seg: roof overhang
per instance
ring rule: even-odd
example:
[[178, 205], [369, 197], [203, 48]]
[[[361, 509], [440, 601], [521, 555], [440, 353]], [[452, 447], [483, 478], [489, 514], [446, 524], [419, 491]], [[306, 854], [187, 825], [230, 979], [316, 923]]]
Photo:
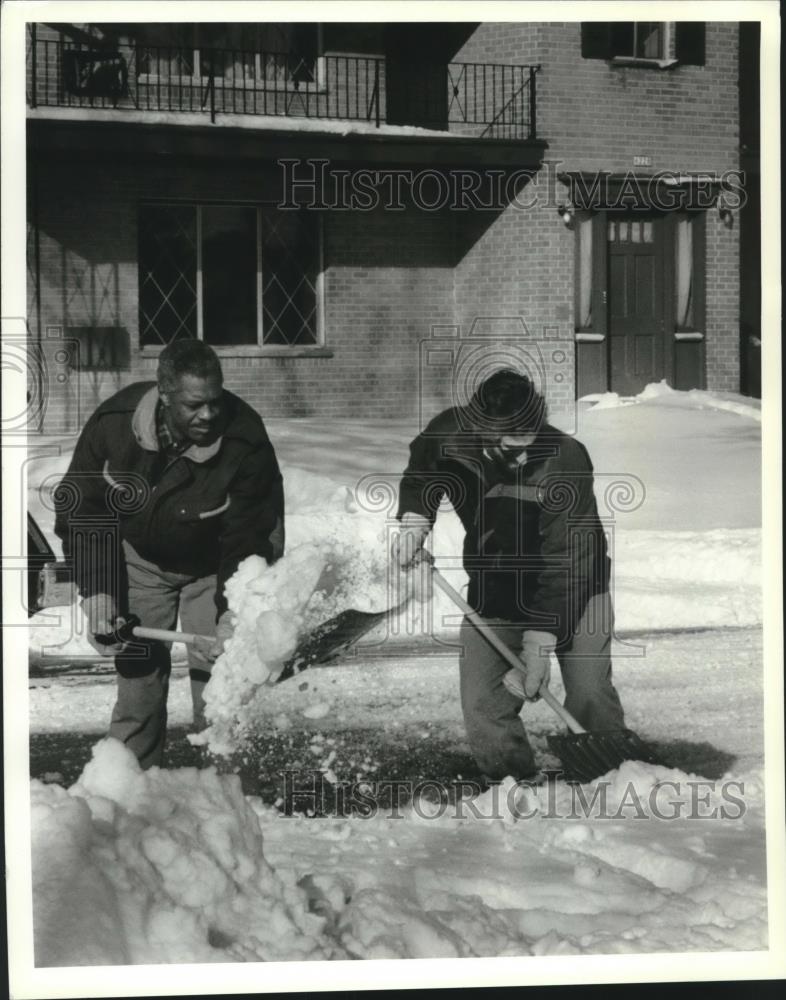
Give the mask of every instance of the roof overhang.
[[27, 145], [30, 153], [43, 153], [57, 159], [80, 157], [84, 155], [129, 158], [159, 157], [251, 161], [273, 161], [283, 158], [321, 158], [340, 164], [445, 168], [468, 167], [514, 170], [536, 170], [541, 166], [547, 143], [537, 140], [528, 141], [469, 137], [398, 134], [389, 132], [346, 132], [326, 131], [220, 126], [205, 124], [164, 124], [114, 119], [110, 121], [40, 116], [34, 113], [27, 119]]

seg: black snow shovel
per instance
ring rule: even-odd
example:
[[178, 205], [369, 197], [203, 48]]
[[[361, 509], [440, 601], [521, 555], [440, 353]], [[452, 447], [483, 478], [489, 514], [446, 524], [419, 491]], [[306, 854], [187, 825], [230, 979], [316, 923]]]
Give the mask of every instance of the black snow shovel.
[[[273, 683], [279, 683], [310, 667], [326, 665], [350, 648], [364, 635], [381, 622], [398, 614], [407, 603], [406, 599], [398, 605], [382, 611], [370, 612], [348, 609], [319, 625], [302, 639]], [[183, 643], [187, 645], [213, 645], [214, 637], [169, 630], [144, 627], [137, 616], [131, 615], [110, 633], [94, 636], [98, 642], [107, 646], [119, 643], [129, 643], [136, 639]]]
[[[561, 760], [566, 780], [583, 783], [588, 782], [619, 767], [626, 760], [637, 760], [655, 764], [661, 763], [650, 748], [632, 731], [627, 729], [587, 732], [545, 686], [539, 695], [571, 731], [567, 734], [552, 734], [547, 737], [549, 748]], [[513, 668], [516, 679], [521, 677], [520, 660], [496, 635], [462, 597], [444, 578], [437, 569], [433, 567], [432, 575], [435, 585], [452, 600], [485, 639]]]
[[402, 610], [407, 600], [393, 607], [377, 612], [365, 612], [353, 609], [347, 609], [330, 619], [322, 623], [302, 639], [273, 683], [279, 683], [310, 667], [326, 665], [353, 646], [364, 635], [383, 621], [396, 615]]

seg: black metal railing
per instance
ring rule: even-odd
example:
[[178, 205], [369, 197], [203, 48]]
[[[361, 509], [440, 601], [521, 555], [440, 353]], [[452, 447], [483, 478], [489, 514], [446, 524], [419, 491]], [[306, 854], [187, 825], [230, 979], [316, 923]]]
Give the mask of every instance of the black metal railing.
[[536, 67], [492, 64], [454, 63], [424, 67], [392, 66], [380, 57], [333, 55], [309, 58], [295, 54], [210, 48], [196, 49], [129, 44], [96, 49], [67, 40], [36, 39], [34, 34], [28, 49], [28, 103], [33, 107], [97, 108], [154, 112], [201, 112], [215, 121], [217, 113], [361, 121], [379, 126], [385, 123], [455, 131], [495, 138], [531, 139], [536, 137]]

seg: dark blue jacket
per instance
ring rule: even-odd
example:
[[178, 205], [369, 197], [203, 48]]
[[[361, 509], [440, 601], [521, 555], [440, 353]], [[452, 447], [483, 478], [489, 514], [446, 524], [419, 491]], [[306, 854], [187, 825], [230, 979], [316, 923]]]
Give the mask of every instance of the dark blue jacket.
[[454, 407], [438, 415], [410, 445], [410, 459], [400, 486], [399, 516], [410, 511], [434, 520], [442, 498], [449, 499], [464, 527], [463, 565], [469, 576], [468, 601], [483, 617], [503, 619], [555, 634], [560, 641], [568, 641], [590, 597], [609, 590], [610, 563], [606, 541], [593, 493], [593, 468], [586, 450], [577, 440], [546, 423], [527, 452], [527, 462], [514, 473], [503, 473], [486, 454], [481, 436], [472, 427], [467, 410]]
[[101, 404], [87, 422], [79, 438], [68, 471], [55, 492], [56, 532], [63, 542], [64, 554], [73, 564], [77, 584], [83, 597], [100, 592], [112, 593], [122, 605], [123, 576], [119, 539], [125, 539], [140, 555], [166, 571], [197, 576], [218, 575], [216, 602], [219, 615], [227, 607], [223, 587], [242, 559], [256, 553], [272, 563], [284, 553], [284, 506], [282, 480], [274, 450], [260, 416], [240, 398], [224, 389], [225, 426], [222, 436], [210, 446], [192, 445], [171, 461], [159, 452], [154, 420], [158, 394], [155, 382], [131, 384]]

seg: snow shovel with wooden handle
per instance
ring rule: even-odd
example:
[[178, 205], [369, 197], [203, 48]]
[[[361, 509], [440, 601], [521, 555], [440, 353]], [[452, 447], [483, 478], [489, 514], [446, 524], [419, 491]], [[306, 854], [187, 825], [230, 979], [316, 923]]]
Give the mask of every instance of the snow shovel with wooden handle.
[[131, 615], [109, 634], [96, 635], [95, 639], [102, 644], [107, 646], [121, 643], [129, 643], [135, 639], [144, 639], [168, 642], [179, 642], [189, 645], [196, 645], [202, 643], [213, 644], [215, 638], [209, 636], [155, 628], [149, 628], [142, 626], [139, 617], [135, 615]]
[[[651, 749], [630, 729], [587, 732], [545, 686], [539, 693], [546, 703], [570, 730], [570, 734], [552, 734], [547, 737], [549, 748], [561, 759], [566, 780], [584, 783], [592, 780], [617, 768], [626, 760], [638, 760], [654, 764], [660, 763]], [[507, 676], [524, 701], [525, 697], [519, 659], [489, 627], [480, 616], [446, 580], [436, 568], [432, 567], [433, 583], [451, 599], [483, 637], [510, 665], [512, 669]]]

